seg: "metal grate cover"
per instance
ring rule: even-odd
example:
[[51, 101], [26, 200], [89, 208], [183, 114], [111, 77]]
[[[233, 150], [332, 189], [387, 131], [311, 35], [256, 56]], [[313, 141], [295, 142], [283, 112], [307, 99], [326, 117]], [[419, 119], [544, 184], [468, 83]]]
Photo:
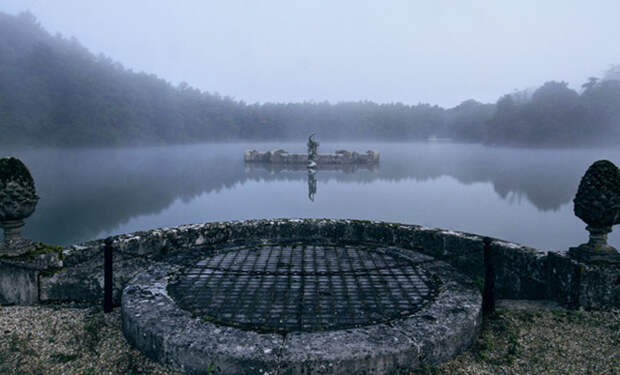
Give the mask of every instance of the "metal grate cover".
[[255, 331], [286, 333], [300, 331], [323, 331], [356, 327], [384, 322], [412, 314], [431, 301], [437, 293], [437, 287], [423, 267], [426, 257], [409, 252], [405, 256], [399, 249], [368, 245], [338, 245], [271, 244], [236, 248], [201, 260], [181, 272], [169, 283], [168, 292], [180, 307], [209, 321]]

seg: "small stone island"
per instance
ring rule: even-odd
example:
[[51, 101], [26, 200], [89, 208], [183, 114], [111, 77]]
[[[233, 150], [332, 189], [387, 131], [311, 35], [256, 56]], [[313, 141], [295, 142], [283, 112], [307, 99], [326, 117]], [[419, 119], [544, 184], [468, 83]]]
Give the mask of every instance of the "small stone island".
[[369, 150], [364, 153], [360, 153], [346, 150], [338, 150], [332, 154], [318, 154], [317, 150], [319, 143], [312, 139], [314, 135], [310, 135], [308, 142], [308, 154], [292, 154], [282, 149], [263, 152], [252, 150], [246, 151], [244, 157], [245, 162], [250, 163], [296, 164], [307, 164], [309, 168], [318, 165], [368, 164], [379, 164], [379, 153], [376, 151]]

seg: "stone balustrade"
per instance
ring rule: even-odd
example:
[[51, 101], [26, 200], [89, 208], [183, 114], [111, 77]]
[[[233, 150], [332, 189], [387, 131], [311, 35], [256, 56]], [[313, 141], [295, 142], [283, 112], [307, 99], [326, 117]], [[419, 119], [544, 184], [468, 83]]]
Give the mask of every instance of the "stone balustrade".
[[[484, 278], [483, 247], [484, 236], [420, 226], [372, 221], [319, 219], [278, 219], [208, 223], [157, 229], [120, 235], [113, 237], [114, 259], [114, 299], [118, 304], [123, 286], [138, 272], [158, 262], [180, 259], [192, 253], [209, 254], [225, 247], [254, 242], [264, 243], [283, 240], [360, 243], [376, 243], [414, 250], [446, 262], [481, 284]], [[603, 308], [620, 306], [620, 265], [584, 263], [560, 253], [546, 252], [493, 238], [490, 243], [495, 256], [496, 298], [533, 299], [549, 299], [570, 307]], [[28, 304], [57, 301], [100, 301], [103, 296], [103, 239], [65, 248], [60, 251], [16, 258], [0, 258], [0, 304]]]

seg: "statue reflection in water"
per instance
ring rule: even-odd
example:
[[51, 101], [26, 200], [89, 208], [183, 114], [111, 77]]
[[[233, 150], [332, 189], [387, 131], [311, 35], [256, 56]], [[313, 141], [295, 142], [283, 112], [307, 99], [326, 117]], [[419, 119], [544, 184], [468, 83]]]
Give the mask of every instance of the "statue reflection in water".
[[308, 197], [313, 203], [317, 189], [316, 169], [309, 168], [308, 171], [307, 179], [308, 187]]

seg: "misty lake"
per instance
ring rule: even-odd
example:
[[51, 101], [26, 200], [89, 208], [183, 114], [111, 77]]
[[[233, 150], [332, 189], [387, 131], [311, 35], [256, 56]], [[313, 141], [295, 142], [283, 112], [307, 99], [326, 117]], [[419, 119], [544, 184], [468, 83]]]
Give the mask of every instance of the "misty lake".
[[[316, 173], [316, 194], [310, 198], [308, 174], [304, 168], [294, 170], [265, 165], [245, 165], [242, 153], [247, 149], [265, 150], [283, 148], [290, 152], [306, 152], [304, 143], [212, 144], [131, 148], [60, 150], [55, 149], [19, 151], [8, 153], [22, 159], [30, 169], [41, 198], [35, 214], [26, 220], [25, 235], [35, 240], [66, 245], [115, 234], [183, 224], [213, 221], [287, 217], [371, 219], [407, 223], [458, 230], [497, 237], [541, 249], [562, 251], [586, 241], [585, 224], [574, 216], [572, 201], [581, 177], [591, 163], [602, 158], [619, 163], [620, 151], [609, 149], [558, 150], [497, 148], [474, 144], [436, 143], [320, 143], [319, 152], [326, 153], [342, 148], [357, 151], [376, 150], [381, 153], [381, 162], [377, 167], [321, 170]], [[609, 244], [619, 247], [620, 229], [609, 236]]]

